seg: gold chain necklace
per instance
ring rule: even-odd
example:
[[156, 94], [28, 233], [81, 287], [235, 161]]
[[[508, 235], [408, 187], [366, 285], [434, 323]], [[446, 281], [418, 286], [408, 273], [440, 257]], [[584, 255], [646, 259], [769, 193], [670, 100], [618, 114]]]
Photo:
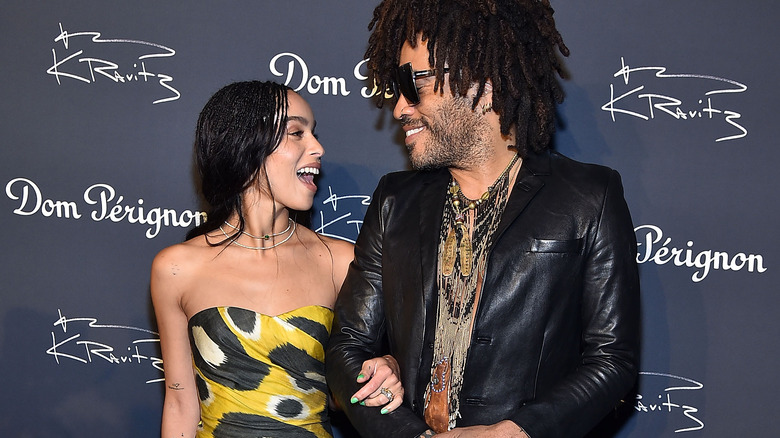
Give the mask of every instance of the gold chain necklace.
[[[455, 213], [455, 226], [449, 230], [443, 249], [442, 260], [442, 275], [449, 277], [453, 273], [457, 254], [460, 253], [460, 272], [463, 277], [467, 277], [471, 274], [473, 266], [473, 247], [469, 231], [465, 224], [467, 214], [473, 214], [477, 208], [490, 198], [495, 189], [504, 178], [508, 178], [509, 172], [519, 158], [519, 154], [515, 154], [513, 158], [491, 186], [476, 200], [470, 200], [463, 194], [459, 185], [453, 176], [449, 189], [451, 204]], [[459, 243], [456, 235], [455, 228], [459, 228], [462, 236]]]

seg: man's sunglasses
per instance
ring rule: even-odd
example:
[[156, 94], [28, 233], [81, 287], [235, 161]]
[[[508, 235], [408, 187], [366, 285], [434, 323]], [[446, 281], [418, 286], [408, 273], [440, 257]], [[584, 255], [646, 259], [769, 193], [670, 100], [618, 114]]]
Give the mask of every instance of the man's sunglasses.
[[[392, 85], [392, 90], [396, 99], [402, 94], [410, 105], [416, 105], [420, 103], [420, 98], [416, 84], [416, 79], [426, 78], [435, 75], [436, 71], [433, 69], [428, 70], [414, 71], [410, 62], [397, 67]], [[444, 67], [444, 72], [448, 73], [448, 68]]]

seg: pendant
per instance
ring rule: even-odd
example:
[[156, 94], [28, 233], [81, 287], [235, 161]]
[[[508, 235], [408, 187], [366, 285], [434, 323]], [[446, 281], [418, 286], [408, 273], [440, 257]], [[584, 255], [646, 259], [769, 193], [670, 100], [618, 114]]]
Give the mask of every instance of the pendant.
[[455, 264], [457, 243], [454, 228], [451, 228], [448, 233], [443, 249], [442, 262], [442, 274], [448, 278], [453, 273]]
[[441, 359], [436, 363], [430, 384], [431, 389], [433, 392], [440, 393], [447, 387], [448, 383], [448, 373], [449, 365], [447, 359]]
[[466, 277], [471, 276], [473, 261], [472, 243], [467, 230], [465, 226], [462, 225], [462, 236], [459, 249], [461, 274], [462, 277]]

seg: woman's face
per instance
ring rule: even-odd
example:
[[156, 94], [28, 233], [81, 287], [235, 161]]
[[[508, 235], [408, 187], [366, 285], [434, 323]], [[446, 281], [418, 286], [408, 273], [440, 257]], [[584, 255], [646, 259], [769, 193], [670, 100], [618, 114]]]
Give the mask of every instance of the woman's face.
[[[276, 203], [288, 208], [301, 211], [309, 210], [312, 206], [315, 193], [317, 188], [313, 180], [320, 171], [320, 159], [325, 151], [315, 136], [314, 131], [316, 124], [311, 108], [303, 98], [294, 92], [288, 90], [288, 106], [286, 126], [286, 130], [282, 140], [274, 152], [267, 157], [265, 165], [270, 190]], [[265, 186], [265, 179], [260, 177], [261, 185]]]

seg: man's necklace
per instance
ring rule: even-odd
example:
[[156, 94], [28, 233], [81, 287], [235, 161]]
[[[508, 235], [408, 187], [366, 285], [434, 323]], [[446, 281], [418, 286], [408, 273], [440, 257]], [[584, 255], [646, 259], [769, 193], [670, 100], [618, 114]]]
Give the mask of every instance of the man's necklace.
[[[449, 187], [450, 201], [455, 214], [454, 225], [449, 231], [443, 248], [442, 261], [442, 275], [449, 277], [453, 273], [456, 259], [458, 254], [460, 255], [460, 272], [462, 276], [467, 277], [471, 274], [473, 266], [473, 247], [468, 228], [465, 224], [467, 215], [474, 215], [477, 208], [490, 199], [501, 182], [508, 177], [510, 171], [519, 158], [519, 154], [515, 154], [513, 158], [491, 186], [476, 200], [471, 200], [464, 195], [458, 183], [453, 177]], [[459, 243], [457, 238], [455, 228], [461, 230], [461, 238]]]

